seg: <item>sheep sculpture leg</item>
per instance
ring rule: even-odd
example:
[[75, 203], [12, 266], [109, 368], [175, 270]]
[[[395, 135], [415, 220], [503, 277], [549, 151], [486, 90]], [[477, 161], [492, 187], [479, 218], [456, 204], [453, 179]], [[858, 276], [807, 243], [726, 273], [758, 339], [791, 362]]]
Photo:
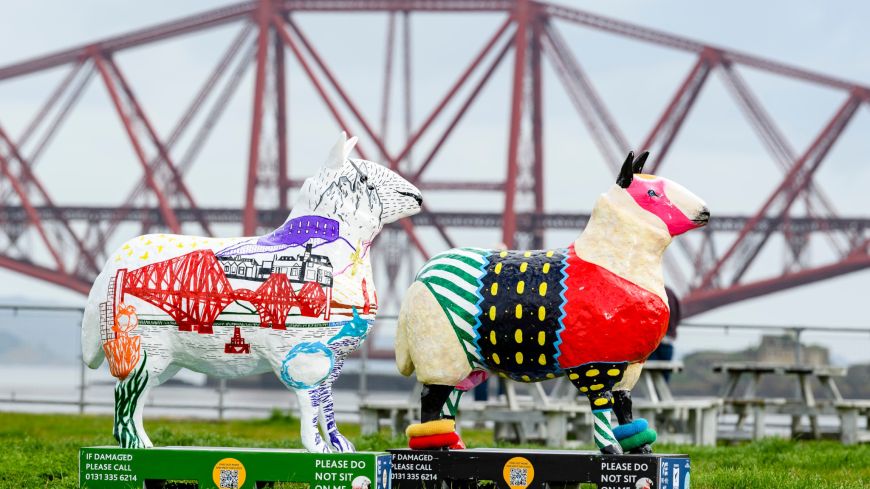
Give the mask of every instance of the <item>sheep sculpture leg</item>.
[[320, 409], [320, 396], [319, 387], [309, 389], [300, 389], [296, 390], [300, 414], [300, 433], [302, 444], [309, 452], [318, 453], [325, 453], [329, 452], [329, 448], [321, 436], [318, 425]]
[[319, 417], [321, 429], [326, 436], [333, 451], [340, 452], [351, 452], [355, 451], [354, 445], [343, 435], [339, 432], [335, 418], [334, 404], [332, 388], [333, 383], [338, 377], [343, 366], [344, 358], [337, 358], [334, 370], [318, 389]]
[[143, 413], [148, 393], [151, 389], [163, 383], [177, 373], [180, 367], [159, 359], [149, 357], [144, 350], [138, 363], [124, 378], [117, 381], [115, 388], [115, 405], [113, 434], [121, 448], [149, 448], [153, 445], [144, 428], [143, 421]]
[[431, 384], [424, 384], [421, 396], [421, 423], [409, 426], [406, 432], [409, 438], [410, 448], [419, 449], [448, 448], [466, 448], [459, 435], [455, 431], [455, 420], [450, 416], [443, 416], [442, 411], [445, 403], [454, 389], [453, 385]]
[[424, 423], [441, 419], [443, 407], [449, 396], [455, 387], [444, 385], [436, 385], [424, 385], [421, 395], [421, 421]]
[[651, 443], [655, 442], [656, 436], [656, 432], [648, 427], [648, 422], [643, 418], [633, 419], [632, 408], [631, 394], [630, 390], [616, 390], [613, 392], [614, 404], [614, 411], [620, 426], [617, 428], [617, 432], [623, 435], [620, 439], [621, 445], [631, 453], [638, 454], [648, 454], [652, 453]]
[[115, 407], [113, 433], [121, 448], [145, 448], [153, 446], [144, 429], [142, 421], [144, 404], [151, 385], [148, 371], [144, 367], [144, 360], [131, 374], [124, 379], [117, 382], [115, 388]]
[[611, 426], [611, 412], [613, 408], [613, 388], [622, 378], [628, 365], [627, 362], [612, 363], [608, 362], [593, 362], [567, 370], [568, 378], [577, 389], [588, 398], [592, 409], [594, 420], [593, 430], [595, 443], [602, 453], [611, 454], [621, 454], [623, 451]]

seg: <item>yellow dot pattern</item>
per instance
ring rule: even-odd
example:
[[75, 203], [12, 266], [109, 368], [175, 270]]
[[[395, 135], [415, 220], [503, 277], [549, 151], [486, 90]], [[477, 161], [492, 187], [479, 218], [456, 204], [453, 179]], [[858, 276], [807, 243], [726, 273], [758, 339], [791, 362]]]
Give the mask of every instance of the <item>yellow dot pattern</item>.
[[596, 362], [576, 367], [568, 370], [568, 378], [580, 392], [586, 395], [594, 409], [604, 409], [612, 406], [612, 389], [622, 378], [627, 367], [628, 362], [614, 363], [604, 363]]
[[495, 251], [488, 256], [478, 291], [481, 298], [475, 343], [479, 356], [488, 367], [518, 381], [538, 381], [548, 378], [554, 378], [564, 372], [559, 368], [556, 344], [562, 311], [561, 281], [567, 253], [563, 250], [525, 251]]

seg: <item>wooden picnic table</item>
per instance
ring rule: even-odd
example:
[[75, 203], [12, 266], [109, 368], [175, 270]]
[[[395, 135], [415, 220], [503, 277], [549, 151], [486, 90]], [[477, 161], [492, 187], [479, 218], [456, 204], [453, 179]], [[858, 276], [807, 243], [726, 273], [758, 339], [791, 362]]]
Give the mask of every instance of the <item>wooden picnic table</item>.
[[[548, 392], [541, 383], [519, 383], [504, 381], [505, 397], [497, 397], [487, 402], [465, 403], [458, 415], [458, 419], [477, 423], [495, 421], [494, 436], [497, 440], [510, 440], [522, 443], [541, 441], [552, 447], [564, 446], [568, 438], [591, 439], [593, 421], [589, 404], [566, 378], [561, 377]], [[683, 368], [683, 362], [649, 361], [645, 365], [638, 383], [647, 392], [647, 398], [634, 399], [635, 416], [647, 418], [652, 427], [660, 423], [662, 439], [700, 445], [715, 445], [717, 418], [721, 403], [720, 399], [675, 399], [665, 379], [665, 374], [680, 372]], [[367, 434], [377, 433], [382, 420], [388, 420], [392, 435], [400, 435], [411, 421], [419, 417], [419, 397], [421, 390], [419, 383], [407, 399], [398, 400], [365, 401], [360, 406], [362, 433]]]
[[[761, 362], [730, 362], [714, 365], [713, 370], [724, 374], [728, 377], [720, 393], [726, 407], [733, 409], [738, 415], [736, 431], [740, 432], [749, 410], [752, 410], [755, 418], [752, 439], [764, 437], [764, 428], [765, 414], [769, 410], [792, 415], [791, 432], [795, 437], [798, 433], [802, 416], [807, 416], [810, 423], [811, 433], [814, 438], [821, 438], [818, 422], [818, 416], [824, 406], [816, 398], [813, 392], [811, 381], [815, 377], [831, 399], [831, 408], [843, 399], [833, 378], [845, 376], [846, 368], [823, 365], [780, 364]], [[760, 396], [757, 390], [763, 375], [794, 376], [797, 381], [799, 397], [791, 402], [785, 399]], [[737, 388], [743, 377], [748, 377], [748, 382], [744, 391], [738, 395]]]
[[674, 400], [674, 398], [666, 378], [666, 374], [672, 374], [681, 372], [684, 368], [683, 362], [677, 361], [672, 361], [652, 360], [644, 363], [643, 369], [638, 383], [642, 385], [652, 403], [665, 402], [669, 402]]
[[664, 441], [712, 446], [716, 445], [717, 435], [718, 412], [722, 405], [718, 398], [675, 398], [668, 383], [667, 375], [682, 372], [685, 365], [679, 361], [652, 360], [645, 362], [635, 392], [641, 387], [646, 395], [646, 400], [634, 394], [633, 406], [636, 417], [646, 418], [652, 427], [659, 431], [660, 437]]

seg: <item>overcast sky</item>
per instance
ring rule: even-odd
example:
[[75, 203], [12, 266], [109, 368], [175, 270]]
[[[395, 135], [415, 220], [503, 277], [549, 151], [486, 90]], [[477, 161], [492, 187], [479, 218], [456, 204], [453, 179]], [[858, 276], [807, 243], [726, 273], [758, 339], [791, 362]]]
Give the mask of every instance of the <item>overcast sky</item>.
[[[718, 45], [793, 64], [870, 85], [870, 5], [863, 2], [758, 1], [700, 2], [671, 0], [654, 2], [624, 1], [562, 3]], [[779, 181], [781, 173], [746, 122], [717, 75], [712, 76], [669, 155], [663, 173], [705, 198], [713, 214], [753, 214]], [[142, 174], [101, 85], [93, 83], [38, 165], [37, 173], [60, 204], [118, 204]], [[558, 22], [554, 22], [630, 140], [639, 144], [694, 61], [693, 56]], [[4, 2], [0, 44], [0, 66], [214, 7], [210, 2], [129, 2], [84, 0], [76, 2]], [[208, 32], [121, 53], [117, 59], [161, 134], [166, 135], [241, 25], [235, 24]], [[546, 204], [550, 211], [589, 211], [594, 200], [614, 179], [569, 102], [550, 67], [545, 70]], [[695, 321], [779, 324], [870, 326], [862, 307], [870, 284], [870, 271], [863, 272], [726, 307], [698, 317]], [[308, 15], [298, 15], [299, 25], [309, 35], [368, 118], [377, 122], [382, 80], [384, 15]], [[427, 15], [414, 16], [414, 117], [417, 125], [501, 21], [498, 15]], [[504, 63], [426, 175], [432, 178], [500, 179], [504, 172], [511, 63]], [[250, 121], [251, 77], [250, 71], [186, 180], [201, 206], [237, 206], [241, 205]], [[745, 69], [739, 69], [797, 151], [801, 152], [842, 102], [846, 94]], [[867, 195], [870, 113], [863, 106], [815, 178], [843, 216], [868, 216], [870, 199]], [[296, 177], [308, 176], [322, 160], [337, 129], [296, 64], [289, 63], [291, 173]], [[64, 72], [58, 70], [0, 83], [0, 124], [17, 135]], [[0, 297], [19, 297], [42, 302], [82, 303], [83, 297], [0, 269]], [[466, 209], [499, 210], [500, 198], [435, 193], [426, 197], [431, 210]], [[843, 358], [866, 361], [870, 337], [838, 339], [832, 335], [822, 338]], [[754, 276], [774, 273], [782, 264], [781, 247], [774, 241], [761, 256]], [[457, 233], [461, 244], [487, 246], [497, 243], [498, 233]], [[684, 349], [711, 346], [708, 337], [686, 331]], [[812, 242], [811, 258], [821, 264], [830, 253], [822, 239]], [[549, 233], [547, 246], [566, 245], [576, 233]], [[391, 148], [398, 146], [400, 119], [398, 111], [391, 115]], [[743, 346], [756, 338], [731, 337], [714, 346]], [[435, 250], [443, 244], [427, 235]], [[422, 141], [430, 147], [434, 137]]]

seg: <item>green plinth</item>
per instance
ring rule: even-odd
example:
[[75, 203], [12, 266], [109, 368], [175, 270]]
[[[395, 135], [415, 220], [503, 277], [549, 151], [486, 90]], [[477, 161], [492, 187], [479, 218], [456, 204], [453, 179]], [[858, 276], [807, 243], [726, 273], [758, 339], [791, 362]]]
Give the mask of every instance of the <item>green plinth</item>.
[[151, 481], [194, 481], [202, 488], [245, 489], [257, 487], [258, 482], [298, 482], [310, 484], [310, 489], [388, 489], [391, 475], [390, 454], [370, 452], [315, 454], [299, 450], [192, 447], [163, 447], [147, 449], [123, 449], [115, 447], [86, 447], [79, 450], [79, 479], [81, 488], [141, 488]]

